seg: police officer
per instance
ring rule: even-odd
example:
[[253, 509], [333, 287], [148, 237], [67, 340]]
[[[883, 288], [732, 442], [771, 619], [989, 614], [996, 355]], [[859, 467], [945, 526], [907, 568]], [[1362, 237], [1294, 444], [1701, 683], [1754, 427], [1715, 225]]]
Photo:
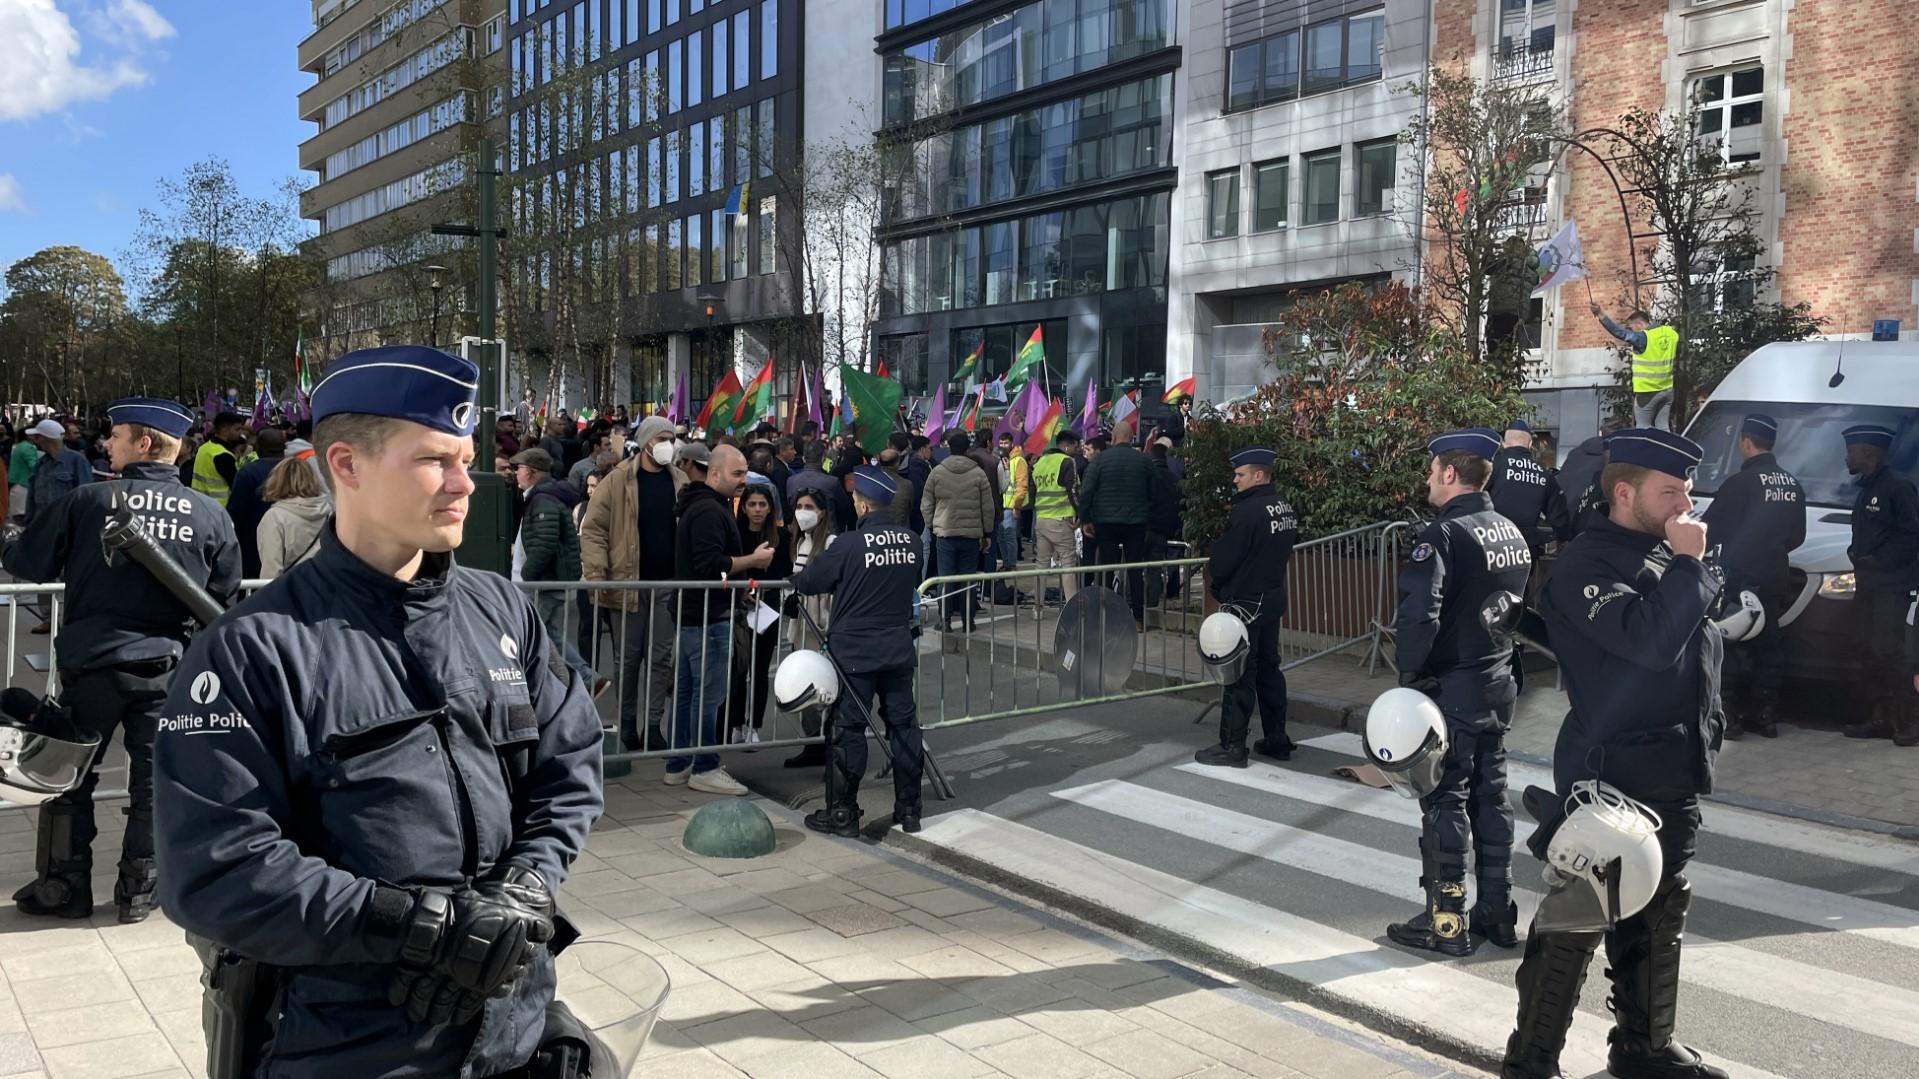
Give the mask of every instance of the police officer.
[[791, 581], [800, 595], [833, 594], [826, 646], [845, 679], [830, 737], [826, 805], [804, 818], [808, 829], [846, 837], [858, 836], [861, 811], [856, 797], [866, 766], [866, 726], [862, 711], [877, 697], [889, 740], [894, 780], [893, 822], [909, 833], [919, 832], [924, 751], [915, 705], [916, 642], [911, 630], [913, 597], [920, 580], [920, 538], [899, 525], [888, 508], [897, 492], [890, 477], [874, 466], [861, 466], [852, 471], [852, 496], [858, 524], [817, 555]]
[[1610, 513], [1564, 549], [1543, 592], [1542, 611], [1561, 666], [1570, 705], [1554, 754], [1554, 781], [1562, 800], [1578, 780], [1597, 778], [1657, 811], [1663, 867], [1654, 895], [1643, 910], [1606, 932], [1530, 933], [1516, 980], [1520, 998], [1517, 1027], [1507, 1046], [1502, 1077], [1558, 1077], [1558, 1062], [1589, 961], [1603, 939], [1607, 947], [1613, 1016], [1608, 1071], [1618, 1079], [1725, 1079], [1726, 1073], [1704, 1063], [1697, 1053], [1674, 1040], [1681, 941], [1691, 892], [1685, 874], [1700, 823], [1699, 795], [1710, 792], [1722, 718], [1719, 699], [1721, 632], [1706, 619], [1721, 592], [1719, 577], [1706, 566], [1707, 528], [1689, 517], [1690, 474], [1700, 459], [1700, 446], [1681, 436], [1653, 428], [1630, 428], [1609, 437], [1610, 462], [1601, 474]]
[[[1427, 908], [1408, 922], [1388, 925], [1388, 938], [1402, 945], [1459, 957], [1475, 950], [1469, 932], [1507, 948], [1516, 945], [1517, 908], [1511, 900], [1512, 813], [1507, 800], [1504, 736], [1511, 723], [1516, 688], [1511, 668], [1512, 637], [1532, 563], [1527, 534], [1494, 507], [1485, 489], [1501, 439], [1490, 429], [1474, 428], [1442, 434], [1429, 442], [1428, 502], [1439, 509], [1439, 517], [1422, 531], [1398, 582], [1404, 594], [1396, 619], [1397, 663], [1402, 684], [1418, 688], [1434, 698], [1448, 722], [1447, 754], [1437, 788], [1422, 799], [1421, 852]], [[1469, 832], [1478, 888], [1468, 924], [1465, 879]]]
[[1895, 431], [1881, 425], [1861, 424], [1845, 429], [1847, 471], [1859, 477], [1859, 489], [1851, 515], [1852, 543], [1847, 551], [1855, 572], [1856, 597], [1862, 608], [1853, 624], [1864, 637], [1860, 651], [1868, 658], [1859, 701], [1859, 721], [1845, 727], [1846, 737], [1863, 739], [1892, 737], [1902, 746], [1919, 745], [1919, 717], [1914, 717], [1901, 657], [1905, 615], [1919, 571], [1919, 495], [1910, 481], [1889, 469], [1887, 462]]
[[1806, 539], [1806, 503], [1800, 482], [1780, 465], [1773, 453], [1778, 425], [1770, 415], [1750, 414], [1742, 420], [1738, 445], [1742, 468], [1722, 483], [1701, 519], [1716, 539], [1713, 551], [1726, 580], [1726, 595], [1735, 597], [1747, 590], [1759, 599], [1765, 615], [1760, 634], [1741, 643], [1728, 642], [1726, 657], [1726, 696], [1730, 698], [1725, 736], [1737, 739], [1748, 729], [1768, 738], [1777, 737], [1776, 717], [1784, 664], [1778, 618], [1791, 599], [1788, 555]]
[[1570, 523], [1567, 505], [1554, 474], [1533, 458], [1531, 429], [1524, 419], [1514, 419], [1504, 433], [1504, 444], [1492, 459], [1490, 477], [1485, 488], [1495, 510], [1521, 528], [1535, 557], [1551, 540], [1566, 538]]
[[335, 510], [316, 555], [283, 575], [194, 641], [173, 684], [156, 747], [156, 813], [166, 910], [188, 932], [279, 970], [282, 984], [264, 1071], [278, 1077], [517, 1075], [539, 1048], [556, 978], [547, 942], [566, 935], [553, 901], [601, 808], [600, 727], [585, 686], [564, 668], [535, 609], [505, 578], [455, 565], [472, 491], [476, 365], [434, 349], [400, 345], [352, 352], [336, 360], [313, 390], [314, 438], [334, 492]]
[[1263, 737], [1254, 743], [1253, 750], [1278, 760], [1289, 760], [1294, 747], [1286, 732], [1287, 686], [1279, 661], [1280, 622], [1287, 609], [1286, 574], [1297, 538], [1297, 513], [1274, 489], [1273, 450], [1252, 446], [1232, 455], [1234, 494], [1227, 527], [1210, 551], [1209, 568], [1213, 593], [1222, 604], [1231, 604], [1245, 613], [1251, 641], [1250, 658], [1238, 680], [1224, 689], [1218, 744], [1197, 750], [1194, 760], [1204, 765], [1245, 767], [1248, 759], [1246, 740], [1256, 700], [1260, 714]]
[[[100, 735], [103, 751], [118, 727], [129, 758], [129, 803], [115, 898], [121, 923], [141, 922], [151, 912], [156, 875], [153, 831], [153, 745], [168, 683], [187, 642], [192, 621], [188, 608], [147, 569], [124, 555], [107, 556], [100, 537], [119, 500], [139, 518], [147, 533], [188, 576], [224, 604], [232, 598], [240, 581], [240, 548], [230, 520], [220, 504], [182, 485], [175, 457], [195, 419], [184, 406], [162, 399], [128, 398], [109, 405], [109, 456], [119, 481], [84, 485], [36, 515], [26, 530], [6, 543], [0, 559], [9, 573], [25, 581], [66, 581], [66, 617], [56, 641], [63, 703], [79, 725]], [[92, 913], [91, 844], [97, 833], [92, 795], [99, 781], [93, 770], [78, 788], [40, 808], [36, 880], [14, 895], [18, 908], [29, 914], [82, 919]]]

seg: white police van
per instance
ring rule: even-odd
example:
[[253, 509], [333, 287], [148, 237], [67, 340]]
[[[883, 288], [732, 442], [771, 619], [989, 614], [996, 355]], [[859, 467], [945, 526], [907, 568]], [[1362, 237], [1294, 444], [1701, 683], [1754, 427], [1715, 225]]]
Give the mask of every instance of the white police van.
[[1905, 477], [1919, 483], [1919, 341], [1811, 341], [1765, 345], [1746, 358], [1719, 384], [1703, 410], [1688, 424], [1685, 434], [1702, 445], [1704, 454], [1694, 482], [1694, 507], [1702, 512], [1725, 479], [1739, 471], [1738, 434], [1743, 416], [1756, 412], [1773, 416], [1780, 426], [1774, 451], [1780, 465], [1799, 479], [1807, 496], [1807, 538], [1791, 555], [1793, 598], [1781, 617], [1788, 678], [1850, 681], [1859, 666], [1859, 649], [1852, 621], [1854, 578], [1847, 552], [1856, 484], [1846, 469], [1843, 429], [1859, 423], [1881, 424], [1897, 431], [1889, 465]]

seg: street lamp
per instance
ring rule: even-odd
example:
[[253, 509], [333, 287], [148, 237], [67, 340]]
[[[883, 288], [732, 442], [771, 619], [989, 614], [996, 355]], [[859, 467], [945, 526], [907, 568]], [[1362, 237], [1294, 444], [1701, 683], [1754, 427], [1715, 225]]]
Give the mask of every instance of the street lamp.
[[723, 302], [724, 296], [719, 293], [702, 291], [696, 295], [696, 299], [702, 306], [707, 322], [707, 333], [705, 337], [705, 361], [710, 375], [713, 344], [713, 326], [718, 307]]
[[437, 348], [437, 324], [441, 295], [444, 285], [443, 276], [447, 271], [445, 267], [435, 264], [429, 264], [423, 268], [428, 276], [428, 286], [432, 294], [432, 310], [429, 339], [430, 347]]

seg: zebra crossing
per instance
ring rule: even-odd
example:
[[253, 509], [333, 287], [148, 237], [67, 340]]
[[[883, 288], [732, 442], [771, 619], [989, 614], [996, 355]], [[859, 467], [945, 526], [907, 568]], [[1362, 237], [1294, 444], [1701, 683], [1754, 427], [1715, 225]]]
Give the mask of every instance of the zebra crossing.
[[[1517, 953], [1486, 946], [1464, 961], [1438, 961], [1387, 943], [1383, 926], [1413, 913], [1420, 903], [1416, 803], [1327, 774], [1360, 754], [1357, 735], [1334, 734], [1305, 741], [1291, 763], [1256, 763], [1244, 770], [1201, 767], [1181, 752], [1073, 774], [1048, 788], [929, 818], [919, 839], [958, 861], [1075, 901], [1154, 938], [1177, 938], [1243, 972], [1341, 1010], [1382, 1019], [1395, 1031], [1487, 1058], [1502, 1048], [1514, 1020]], [[1870, 1079], [1919, 1073], [1919, 845], [1708, 803], [1697, 858], [1688, 871], [1695, 895], [1682, 969], [1681, 1036], [1735, 1076]], [[1603, 1075], [1608, 1027], [1603, 955], [1594, 964], [1563, 1062], [1569, 1075]], [[1523, 926], [1544, 889], [1523, 850], [1515, 870]], [[1514, 764], [1512, 790], [1551, 782], [1545, 768]], [[1522, 838], [1533, 823], [1517, 812]]]

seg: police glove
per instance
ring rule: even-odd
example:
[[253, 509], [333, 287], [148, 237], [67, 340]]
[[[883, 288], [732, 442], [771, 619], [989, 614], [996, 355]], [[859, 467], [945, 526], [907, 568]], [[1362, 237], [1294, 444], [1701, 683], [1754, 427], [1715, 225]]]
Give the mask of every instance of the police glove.
[[1430, 676], [1423, 676], [1409, 672], [1402, 672], [1399, 679], [1402, 687], [1411, 688], [1437, 701], [1440, 696], [1440, 684], [1438, 679]]
[[419, 890], [401, 940], [400, 966], [389, 989], [389, 1003], [406, 1006], [409, 1017], [416, 1022], [466, 1022], [478, 1014], [487, 997], [503, 995], [525, 973], [539, 947], [554, 938], [554, 904], [545, 883], [534, 870], [507, 864], [453, 894]]

